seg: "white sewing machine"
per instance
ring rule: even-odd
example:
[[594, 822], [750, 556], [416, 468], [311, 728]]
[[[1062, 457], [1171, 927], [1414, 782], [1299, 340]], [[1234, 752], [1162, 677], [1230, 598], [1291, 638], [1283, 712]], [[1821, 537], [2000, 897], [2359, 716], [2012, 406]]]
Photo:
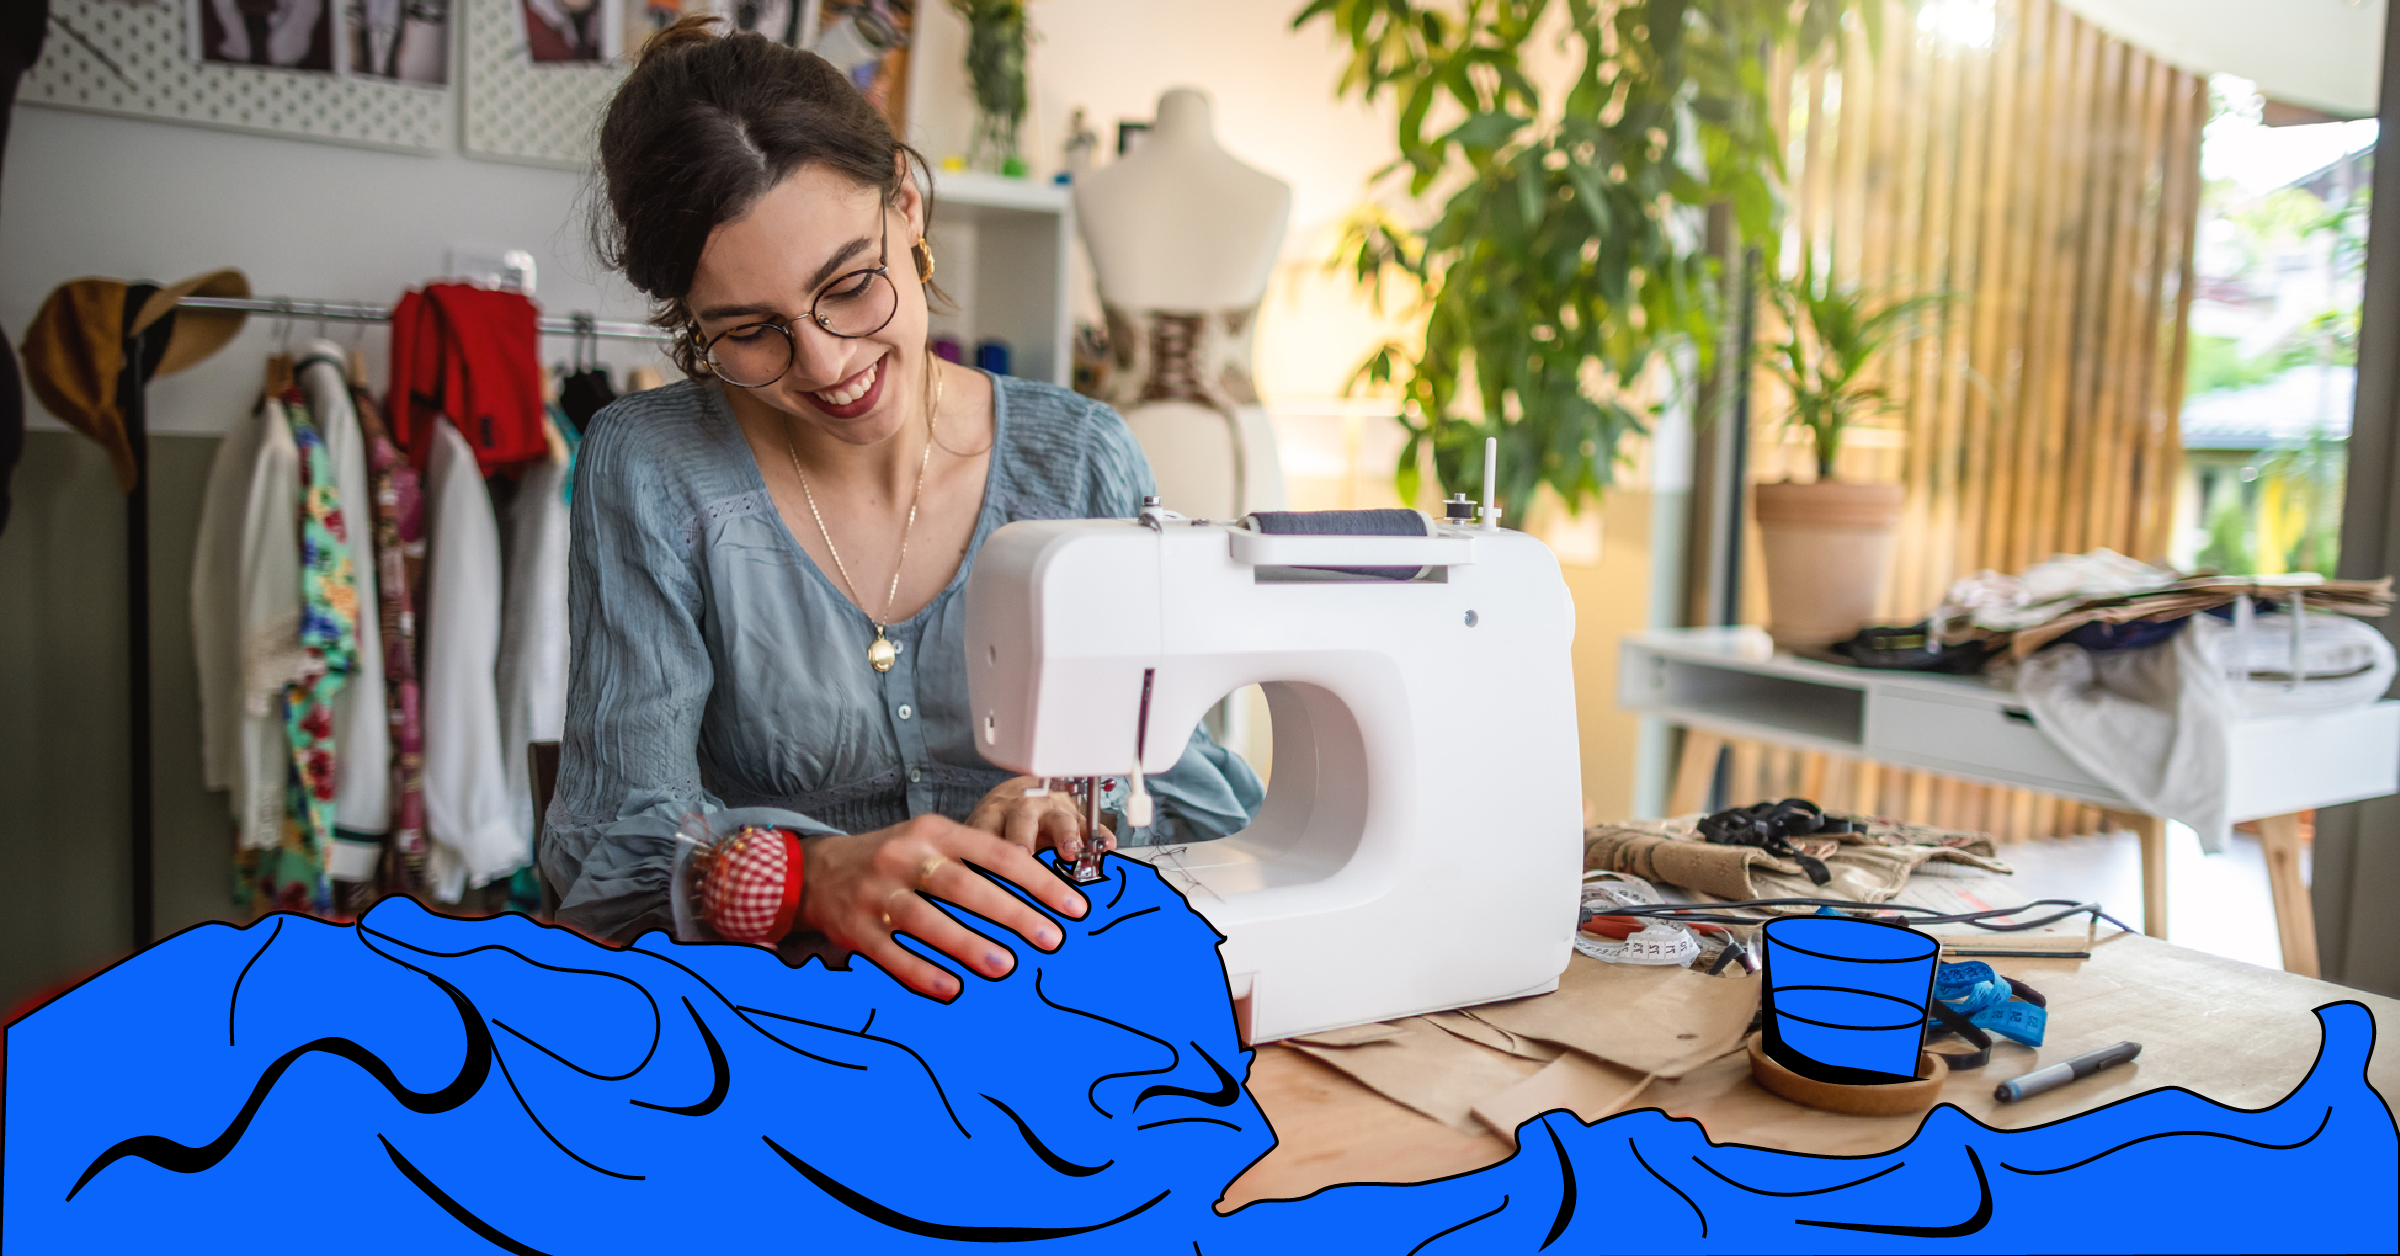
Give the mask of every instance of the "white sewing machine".
[[[1430, 536], [1271, 535], [1232, 525], [1189, 521], [1152, 509], [1140, 521], [1013, 522], [988, 537], [967, 587], [969, 684], [982, 754], [1011, 771], [1052, 778], [1117, 776], [1172, 768], [1204, 713], [1236, 688], [1262, 683], [1273, 719], [1270, 792], [1254, 825], [1224, 840], [1121, 851], [1152, 863], [1225, 938], [1220, 950], [1246, 1041], [1256, 1042], [1552, 990], [1567, 962], [1577, 918], [1582, 813], [1571, 657], [1573, 606], [1553, 554], [1535, 538], [1494, 527], [1435, 525]], [[1385, 568], [1379, 576], [1324, 568]]]

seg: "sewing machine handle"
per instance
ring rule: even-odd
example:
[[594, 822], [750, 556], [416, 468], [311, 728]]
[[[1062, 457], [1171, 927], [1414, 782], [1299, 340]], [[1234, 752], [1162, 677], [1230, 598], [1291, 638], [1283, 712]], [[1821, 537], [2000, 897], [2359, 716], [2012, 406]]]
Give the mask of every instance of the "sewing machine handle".
[[1230, 552], [1234, 562], [1254, 566], [1299, 567], [1418, 567], [1466, 565], [1476, 563], [1476, 538], [1453, 536], [1278, 535], [1236, 530], [1229, 533]]

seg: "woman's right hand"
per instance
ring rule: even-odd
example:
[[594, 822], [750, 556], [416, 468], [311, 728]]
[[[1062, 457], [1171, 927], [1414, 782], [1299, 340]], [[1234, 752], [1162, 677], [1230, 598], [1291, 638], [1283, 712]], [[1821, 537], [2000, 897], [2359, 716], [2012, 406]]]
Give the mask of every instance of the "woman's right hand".
[[1064, 940], [1056, 924], [984, 876], [977, 868], [1009, 881], [1062, 916], [1079, 919], [1089, 911], [1084, 897], [1018, 845], [938, 816], [922, 815], [898, 826], [862, 834], [814, 837], [804, 840], [805, 870], [797, 926], [821, 932], [833, 945], [869, 958], [911, 990], [945, 1002], [959, 992], [959, 979], [901, 946], [893, 935], [904, 932], [987, 978], [1000, 979], [1014, 969], [1015, 959], [1007, 949], [965, 927], [927, 899], [937, 897], [1011, 930], [1042, 951], [1054, 951]]

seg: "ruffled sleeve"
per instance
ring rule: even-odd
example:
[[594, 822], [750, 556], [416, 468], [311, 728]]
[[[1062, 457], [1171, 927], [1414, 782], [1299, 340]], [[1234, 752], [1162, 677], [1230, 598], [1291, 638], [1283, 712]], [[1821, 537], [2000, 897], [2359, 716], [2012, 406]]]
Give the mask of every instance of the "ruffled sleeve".
[[657, 458], [621, 415], [596, 417], [576, 459], [570, 551], [570, 626], [573, 654], [557, 785], [544, 825], [539, 864], [560, 898], [557, 919], [596, 935], [626, 941], [657, 928], [690, 941], [706, 936], [688, 920], [678, 922], [672, 891], [678, 869], [693, 847], [677, 835], [696, 816], [718, 835], [748, 823], [822, 835], [836, 830], [800, 813], [770, 808], [727, 809], [702, 786], [698, 757], [701, 726], [716, 672], [701, 629], [707, 613], [696, 543], [686, 541], [677, 495], [663, 481]]

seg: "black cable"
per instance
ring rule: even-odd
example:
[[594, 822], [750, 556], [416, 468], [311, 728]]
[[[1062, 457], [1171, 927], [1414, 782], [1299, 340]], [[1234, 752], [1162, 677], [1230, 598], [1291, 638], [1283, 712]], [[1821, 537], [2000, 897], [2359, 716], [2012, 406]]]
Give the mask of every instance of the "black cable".
[[[1901, 922], [1909, 925], [1970, 924], [1993, 933], [2033, 930], [2079, 914], [2088, 914], [2129, 933], [2136, 931], [2103, 911], [2098, 903], [2059, 899], [2035, 900], [2018, 907], [1993, 909], [1969, 913], [1945, 914], [1914, 905], [1807, 898], [1785, 898], [1701, 904], [1654, 904], [1586, 908], [1595, 916], [1658, 917], [1669, 921], [1692, 922], [1731, 926], [1758, 926], [1769, 922], [1759, 917], [1727, 914], [1733, 909], [1793, 906], [1824, 907], [1889, 914], [1920, 913]], [[1987, 923], [1994, 918], [2018, 915], [2034, 908], [2056, 905], [2064, 909], [2038, 919], [2007, 924]]]

